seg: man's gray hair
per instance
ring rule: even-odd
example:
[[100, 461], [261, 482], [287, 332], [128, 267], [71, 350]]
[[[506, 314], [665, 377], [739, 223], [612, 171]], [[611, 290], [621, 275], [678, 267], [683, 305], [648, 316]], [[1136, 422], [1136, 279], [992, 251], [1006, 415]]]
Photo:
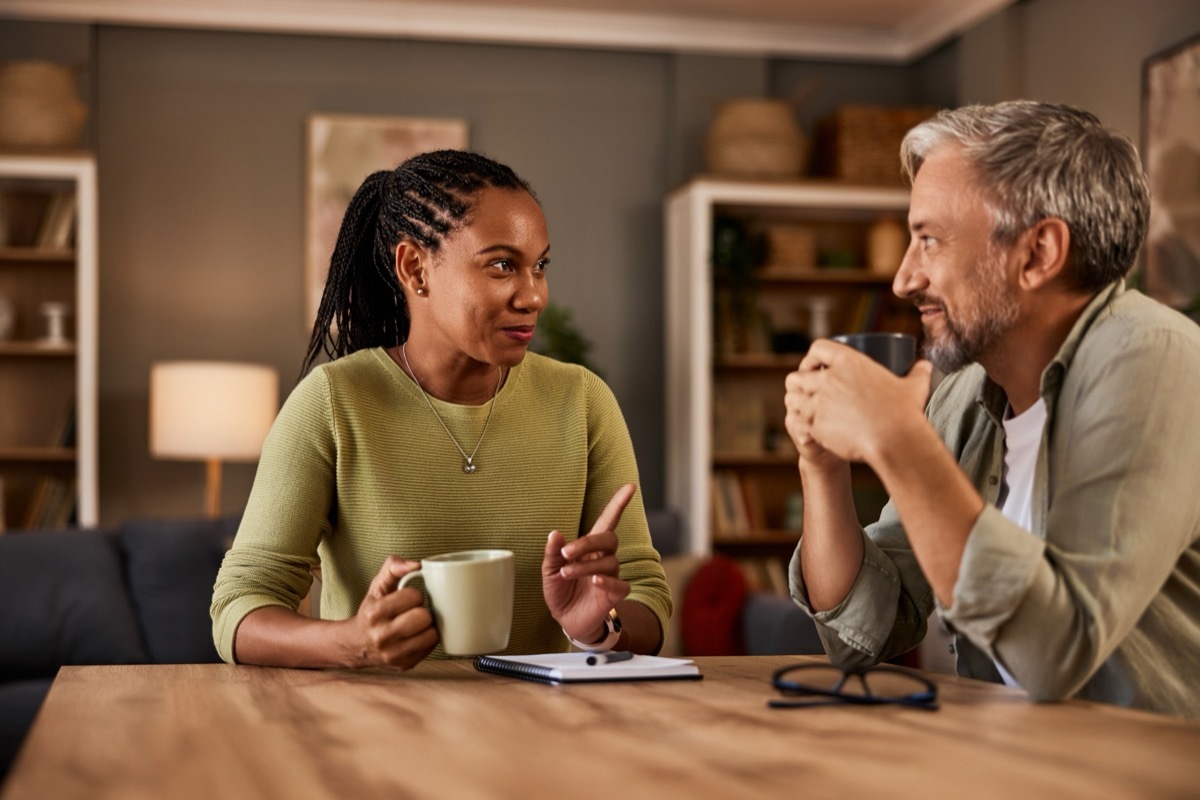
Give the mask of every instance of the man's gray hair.
[[933, 151], [946, 144], [957, 144], [974, 167], [987, 203], [995, 217], [994, 240], [1010, 245], [1021, 233], [1048, 216], [1064, 220], [1071, 234], [1071, 260], [1080, 289], [1093, 293], [1128, 273], [1146, 235], [1150, 205], [1148, 185], [1136, 148], [1126, 136], [1106, 128], [1093, 114], [1069, 106], [1025, 101], [1012, 101], [989, 106], [975, 105], [944, 111], [909, 131], [901, 146], [902, 167], [910, 183]]

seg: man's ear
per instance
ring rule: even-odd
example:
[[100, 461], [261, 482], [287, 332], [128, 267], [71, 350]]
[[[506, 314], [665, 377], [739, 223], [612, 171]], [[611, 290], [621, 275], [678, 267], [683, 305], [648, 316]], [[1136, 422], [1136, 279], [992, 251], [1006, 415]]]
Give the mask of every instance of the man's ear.
[[406, 288], [412, 294], [417, 294], [418, 289], [424, 289], [426, 270], [428, 265], [429, 253], [426, 249], [410, 239], [405, 238], [398, 243], [394, 252], [394, 269], [398, 280], [401, 286]]
[[1038, 289], [1063, 275], [1067, 268], [1071, 236], [1067, 225], [1061, 218], [1049, 217], [1038, 221], [1023, 237], [1026, 246], [1024, 262], [1021, 267], [1019, 278], [1022, 289], [1033, 290]]

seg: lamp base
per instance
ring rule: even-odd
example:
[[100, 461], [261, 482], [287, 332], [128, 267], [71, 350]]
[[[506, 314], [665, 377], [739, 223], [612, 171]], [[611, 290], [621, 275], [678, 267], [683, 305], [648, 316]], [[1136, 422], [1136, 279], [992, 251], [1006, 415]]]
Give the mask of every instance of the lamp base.
[[218, 519], [221, 514], [221, 495], [222, 465], [220, 459], [210, 458], [206, 462], [205, 509], [206, 516], [211, 519]]

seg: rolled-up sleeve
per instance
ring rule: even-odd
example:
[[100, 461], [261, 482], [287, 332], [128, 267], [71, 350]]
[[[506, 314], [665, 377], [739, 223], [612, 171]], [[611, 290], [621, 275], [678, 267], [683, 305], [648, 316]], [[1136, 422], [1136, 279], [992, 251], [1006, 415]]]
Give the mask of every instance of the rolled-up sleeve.
[[793, 600], [812, 616], [826, 652], [834, 663], [845, 668], [865, 667], [900, 654], [916, 646], [925, 635], [926, 621], [933, 608], [933, 593], [915, 560], [893, 506], [889, 501], [878, 521], [863, 531], [863, 562], [852, 588], [839, 606], [822, 611], [812, 611], [804, 582], [800, 546], [796, 548], [790, 564], [790, 585]]

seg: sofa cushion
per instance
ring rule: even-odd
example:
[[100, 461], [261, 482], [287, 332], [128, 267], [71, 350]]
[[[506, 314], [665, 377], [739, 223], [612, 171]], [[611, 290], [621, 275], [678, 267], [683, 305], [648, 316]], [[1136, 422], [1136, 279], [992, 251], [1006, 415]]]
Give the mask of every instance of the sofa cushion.
[[27, 732], [51, 687], [52, 679], [40, 679], [5, 682], [0, 682], [0, 783], [8, 770], [22, 744]]
[[121, 528], [120, 539], [126, 562], [130, 591], [150, 658], [154, 663], [212, 663], [220, 660], [214, 646], [209, 611], [216, 576], [222, 560], [236, 533], [237, 519], [217, 520], [180, 520], [164, 521], [140, 520], [127, 523]]
[[824, 650], [814, 622], [808, 614], [789, 597], [757, 592], [747, 596], [742, 613], [746, 650], [749, 655], [823, 654]]
[[124, 586], [123, 569], [113, 533], [95, 530], [74, 531], [14, 533], [0, 537], [0, 679], [15, 680], [30, 678], [53, 678], [61, 665], [144, 663], [148, 657]]
[[682, 554], [685, 546], [683, 524], [680, 514], [672, 510], [662, 509], [650, 509], [645, 512], [652, 543], [662, 558]]

